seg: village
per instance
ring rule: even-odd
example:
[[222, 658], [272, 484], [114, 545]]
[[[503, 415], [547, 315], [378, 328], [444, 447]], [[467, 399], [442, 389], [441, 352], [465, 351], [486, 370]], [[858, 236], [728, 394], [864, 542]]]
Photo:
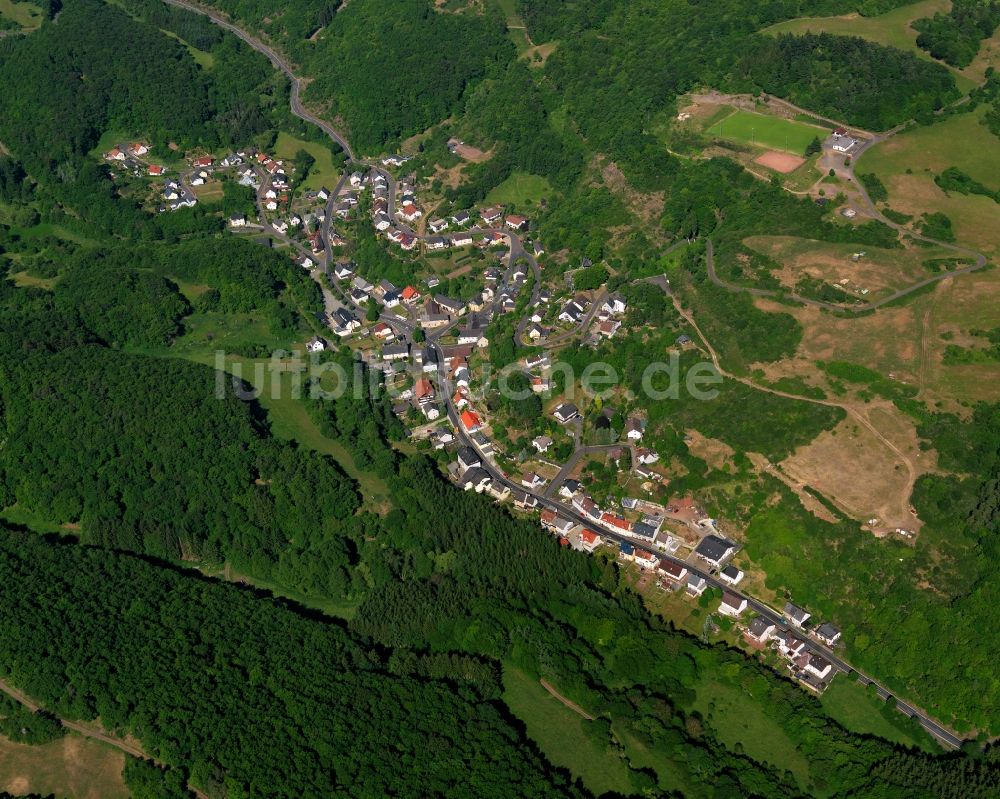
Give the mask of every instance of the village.
[[[539, 514], [540, 525], [566, 547], [615, 558], [648, 589], [698, 602], [710, 598], [714, 630], [735, 628], [741, 647], [770, 656], [804, 686], [821, 693], [839, 671], [850, 670], [833, 653], [842, 633], [829, 621], [814, 626], [811, 613], [789, 602], [779, 611], [737, 590], [745, 574], [734, 562], [740, 549], [691, 496], [669, 496], [669, 477], [660, 467], [660, 454], [643, 443], [646, 421], [639, 412], [619, 418], [610, 406], [596, 420], [600, 442], [584, 441], [582, 408], [556, 389], [557, 349], [568, 344], [593, 347], [615, 336], [627, 322], [628, 301], [607, 286], [577, 291], [571, 278], [558, 284], [544, 284], [538, 258], [545, 252], [527, 216], [497, 205], [447, 213], [427, 219], [412, 175], [399, 175], [410, 159], [394, 154], [343, 175], [336, 187], [307, 190], [299, 186], [294, 165], [252, 148], [220, 156], [197, 152], [172, 169], [161, 165], [143, 142], [115, 146], [103, 158], [134, 179], [150, 179], [149, 199], [160, 214], [191, 207], [225, 180], [251, 191], [256, 214], [238, 213], [225, 218], [232, 234], [263, 237], [287, 250], [296, 266], [307, 270], [323, 291], [323, 323], [331, 335], [316, 335], [304, 344], [310, 354], [346, 345], [371, 369], [381, 373], [396, 412], [419, 444], [446, 455], [448, 476], [461, 489], [489, 496], [521, 515]], [[518, 446], [498, 435], [485, 396], [491, 388], [490, 331], [495, 320], [508, 315], [514, 340], [526, 353], [507, 369], [543, 409]], [[350, 250], [349, 226], [368, 223], [373, 234], [412, 259], [412, 281], [404, 285], [367, 276], [365, 266], [337, 253]], [[421, 269], [419, 255], [452, 250], [479, 253], [480, 272], [458, 282]], [[596, 456], [612, 476], [599, 488], [587, 485], [596, 471], [583, 468]], [[678, 352], [695, 345], [684, 333], [674, 342]], [[458, 287], [457, 296], [442, 291], [442, 284]], [[665, 278], [656, 284], [669, 293]]]

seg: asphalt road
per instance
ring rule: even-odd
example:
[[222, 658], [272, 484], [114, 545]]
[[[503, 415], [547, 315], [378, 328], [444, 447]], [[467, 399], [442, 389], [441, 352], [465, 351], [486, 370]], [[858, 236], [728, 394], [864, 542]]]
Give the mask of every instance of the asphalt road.
[[[356, 161], [348, 142], [331, 125], [305, 109], [300, 100], [300, 81], [286, 61], [270, 47], [226, 20], [215, 10], [202, 7], [184, 0], [163, 0], [168, 3], [206, 16], [267, 57], [273, 65], [287, 76], [291, 83], [291, 109], [296, 116], [317, 126], [341, 146], [351, 163]], [[439, 377], [449, 419], [456, 430], [456, 437], [479, 454], [486, 470], [494, 480], [513, 489], [525, 490], [493, 466], [463, 428], [452, 399], [453, 395], [441, 347], [437, 340], [443, 330], [435, 336], [428, 336], [428, 344], [436, 348], [439, 359]], [[753, 610], [777, 625], [786, 626], [780, 613], [762, 602], [722, 584], [709, 572], [695, 567], [685, 561], [666, 555], [660, 555], [664, 559], [684, 565], [689, 571], [702, 577], [713, 587], [724, 589], [744, 598]], [[958, 748], [962, 743], [961, 739], [924, 713], [897, 699], [897, 710], [918, 719], [925, 729], [946, 747]], [[855, 669], [823, 645], [810, 639], [809, 647], [825, 657], [837, 668], [843, 671], [856, 671], [862, 684], [875, 683], [879, 696], [886, 698], [892, 694], [872, 679]], [[593, 527], [592, 521], [543, 494], [527, 491], [542, 507], [554, 510], [578, 524]], [[525, 257], [536, 273], [538, 268], [534, 258], [525, 251], [519, 237], [507, 231], [511, 244], [511, 255], [508, 265], [508, 276], [518, 256]], [[895, 297], [882, 299], [880, 305], [947, 277], [980, 268], [985, 264], [985, 257], [977, 253], [981, 260], [973, 267], [938, 276], [904, 290]], [[635, 540], [602, 528], [601, 535], [614, 540], [635, 543]], [[971, 252], [962, 248], [944, 244], [953, 250]], [[390, 211], [393, 203], [395, 191], [390, 191]], [[862, 186], [858, 184], [867, 200], [871, 202]], [[337, 187], [343, 186], [346, 172]], [[395, 188], [394, 179], [389, 186]], [[332, 257], [328, 246], [328, 259]]]

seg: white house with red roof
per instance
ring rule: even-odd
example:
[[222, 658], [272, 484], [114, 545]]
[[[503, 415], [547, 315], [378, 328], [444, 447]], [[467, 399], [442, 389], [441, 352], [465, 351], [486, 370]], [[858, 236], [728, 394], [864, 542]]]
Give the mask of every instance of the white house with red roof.
[[595, 531], [588, 529], [584, 529], [581, 533], [581, 545], [583, 549], [589, 552], [593, 552], [601, 543], [601, 538]]

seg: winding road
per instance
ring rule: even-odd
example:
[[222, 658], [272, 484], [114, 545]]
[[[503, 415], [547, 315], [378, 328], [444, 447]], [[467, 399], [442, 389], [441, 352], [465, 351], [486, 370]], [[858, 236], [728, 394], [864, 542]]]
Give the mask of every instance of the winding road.
[[[348, 162], [358, 163], [348, 142], [329, 124], [302, 106], [300, 99], [301, 79], [296, 76], [287, 62], [269, 46], [227, 20], [219, 12], [182, 0], [164, 0], [169, 4], [204, 15], [267, 57], [273, 65], [287, 76], [291, 83], [291, 109], [296, 116], [319, 127], [347, 153]], [[458, 440], [479, 454], [484, 468], [497, 483], [522, 491], [526, 489], [512, 481], [492, 463], [462, 426], [453, 399], [453, 392], [438, 336], [428, 336], [428, 344], [435, 348], [439, 357], [438, 373], [448, 417], [455, 429]], [[710, 585], [744, 597], [754, 612], [783, 627], [785, 623], [781, 613], [760, 601], [724, 585], [709, 572], [697, 568], [687, 562], [668, 555], [661, 555], [662, 559], [682, 564], [693, 573], [702, 576]], [[918, 719], [921, 725], [945, 747], [958, 748], [963, 740], [922, 711], [898, 700], [896, 707], [905, 714]], [[528, 490], [541, 507], [551, 509], [581, 525], [591, 527], [592, 521], [563, 504], [543, 494]], [[811, 640], [808, 646], [828, 659], [839, 671], [856, 672], [862, 684], [875, 683], [873, 679], [855, 669], [825, 646]], [[511, 256], [508, 263], [508, 274], [521, 253], [537, 271], [537, 263], [523, 248], [519, 238], [508, 232], [511, 243]], [[718, 357], [690, 316], [686, 316], [708, 350], [720, 374], [747, 384], [747, 379], [729, 375], [719, 367]], [[635, 543], [635, 540], [603, 529], [601, 535], [612, 540]], [[754, 388], [800, 400], [806, 398], [755, 385], [748, 381]], [[875, 682], [879, 696], [886, 699], [892, 693]], [[395, 317], [396, 325], [412, 330], [412, 325]], [[935, 276], [931, 283], [957, 273]], [[878, 435], [866, 420], [858, 420]], [[675, 305], [684, 314], [677, 300], [673, 298]], [[823, 404], [833, 404], [817, 400], [809, 400]], [[346, 173], [338, 185], [342, 187]], [[905, 292], [916, 290], [918, 285]]]

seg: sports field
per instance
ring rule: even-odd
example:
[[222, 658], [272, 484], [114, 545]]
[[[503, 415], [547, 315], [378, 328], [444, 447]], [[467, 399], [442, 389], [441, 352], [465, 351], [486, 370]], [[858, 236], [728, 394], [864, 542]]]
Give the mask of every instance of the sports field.
[[821, 140], [828, 135], [829, 130], [805, 123], [757, 113], [740, 110], [736, 111], [707, 128], [706, 133], [721, 138], [801, 155], [817, 135]]

